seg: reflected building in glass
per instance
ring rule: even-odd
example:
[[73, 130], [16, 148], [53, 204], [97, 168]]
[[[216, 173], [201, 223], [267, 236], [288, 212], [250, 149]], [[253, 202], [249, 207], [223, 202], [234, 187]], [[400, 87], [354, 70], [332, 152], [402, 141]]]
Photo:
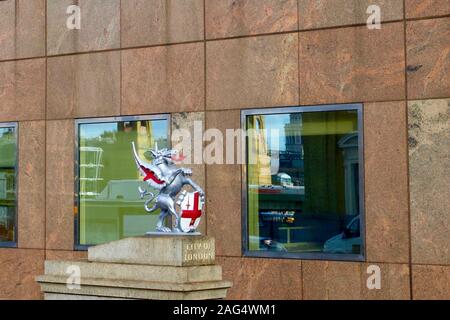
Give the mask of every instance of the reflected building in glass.
[[[246, 123], [249, 130], [247, 162], [247, 202], [248, 251], [278, 251], [296, 254], [315, 253], [328, 254], [362, 254], [359, 219], [359, 156], [358, 133], [358, 114], [356, 110], [339, 110], [337, 111], [300, 112], [253, 115], [246, 116]], [[265, 174], [270, 168], [270, 178]]]
[[7, 125], [3, 127], [0, 127], [0, 160], [0, 244], [2, 245], [14, 243], [16, 238], [16, 223], [17, 217], [16, 194], [16, 175], [17, 153], [17, 142], [16, 127]]

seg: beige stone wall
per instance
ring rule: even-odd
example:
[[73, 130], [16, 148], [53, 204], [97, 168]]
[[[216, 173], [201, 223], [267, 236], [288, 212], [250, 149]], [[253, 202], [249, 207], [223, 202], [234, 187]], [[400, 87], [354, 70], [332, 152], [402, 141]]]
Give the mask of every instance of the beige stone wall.
[[[349, 262], [253, 259], [241, 256], [241, 166], [197, 165], [194, 169], [207, 193], [207, 218], [201, 229], [216, 238], [219, 261], [224, 266], [225, 278], [234, 281], [229, 298], [318, 299], [409, 299], [450, 298], [450, 251], [449, 164], [448, 160], [450, 84], [450, 3], [446, 0], [338, 0], [334, 1], [284, 0], [8, 0], [0, 2], [0, 122], [19, 121], [19, 232], [18, 249], [0, 248], [0, 298], [41, 298], [33, 277], [43, 273], [44, 259], [84, 259], [87, 253], [74, 251], [74, 197], [73, 156], [74, 118], [162, 113], [172, 113], [172, 127], [188, 126], [189, 119], [202, 119], [206, 128], [240, 128], [240, 110], [245, 108], [359, 102], [364, 103], [365, 168], [366, 262]], [[66, 9], [69, 4], [79, 4], [82, 12], [82, 29], [70, 32], [65, 26]], [[365, 8], [370, 4], [378, 4], [382, 11], [382, 30], [367, 30]], [[368, 264], [378, 264], [382, 271], [382, 290], [369, 291], [365, 286]]]

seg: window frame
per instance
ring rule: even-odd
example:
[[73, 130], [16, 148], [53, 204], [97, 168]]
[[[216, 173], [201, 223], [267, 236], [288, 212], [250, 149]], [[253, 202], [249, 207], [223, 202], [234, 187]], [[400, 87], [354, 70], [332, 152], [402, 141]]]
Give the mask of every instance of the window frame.
[[357, 254], [313, 253], [300, 253], [269, 251], [252, 251], [248, 249], [249, 242], [248, 221], [248, 189], [247, 182], [248, 178], [247, 174], [248, 152], [248, 136], [245, 134], [245, 141], [243, 147], [243, 151], [245, 155], [245, 160], [242, 166], [241, 175], [242, 186], [241, 203], [242, 245], [241, 250], [243, 257], [262, 258], [293, 259], [312, 260], [347, 261], [365, 261], [366, 253], [366, 239], [364, 182], [364, 134], [363, 111], [363, 103], [351, 103], [347, 104], [334, 104], [307, 106], [300, 106], [242, 109], [241, 112], [241, 129], [247, 130], [247, 116], [258, 115], [283, 114], [296, 113], [337, 111], [344, 111], [349, 110], [357, 111], [358, 132], [359, 176], [359, 194], [361, 246], [361, 252]]
[[80, 206], [79, 199], [79, 191], [80, 185], [79, 181], [80, 169], [79, 165], [80, 161], [79, 144], [79, 126], [83, 124], [97, 124], [115, 122], [137, 121], [156, 120], [167, 120], [168, 123], [167, 130], [168, 143], [171, 144], [171, 115], [167, 113], [163, 114], [139, 115], [127, 116], [103, 117], [95, 118], [89, 118], [75, 119], [75, 130], [74, 175], [74, 251], [86, 251], [90, 247], [95, 245], [88, 245], [80, 244], [80, 234], [79, 229], [80, 225], [79, 216], [80, 218], [79, 210]]
[[0, 242], [0, 248], [18, 248], [18, 230], [19, 200], [18, 202], [19, 194], [19, 136], [19, 126], [17, 122], [0, 122], [0, 128], [14, 128], [15, 137], [16, 141], [16, 150], [15, 171], [14, 175], [15, 181], [15, 217], [14, 236], [14, 240], [6, 242]]

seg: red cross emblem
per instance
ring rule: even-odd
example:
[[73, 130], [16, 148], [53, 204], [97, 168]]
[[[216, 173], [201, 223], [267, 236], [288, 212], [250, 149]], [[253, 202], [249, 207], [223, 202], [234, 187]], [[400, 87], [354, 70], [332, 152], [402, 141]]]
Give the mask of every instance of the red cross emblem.
[[161, 180], [157, 178], [156, 174], [151, 170], [147, 168], [142, 165], [141, 164], [141, 168], [145, 173], [146, 175], [143, 180], [146, 181], [151, 180], [158, 184], [164, 184], [164, 181]]
[[181, 224], [183, 231], [191, 229], [192, 227], [196, 228], [198, 226], [199, 220], [202, 214], [202, 207], [203, 203], [201, 203], [200, 199], [200, 195], [199, 192], [188, 193], [182, 203]]

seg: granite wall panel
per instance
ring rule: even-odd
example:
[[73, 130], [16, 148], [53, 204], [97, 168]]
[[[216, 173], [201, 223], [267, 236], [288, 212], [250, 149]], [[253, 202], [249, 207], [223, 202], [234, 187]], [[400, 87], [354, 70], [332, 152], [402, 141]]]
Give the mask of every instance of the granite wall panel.
[[[241, 166], [238, 164], [210, 164], [206, 166], [207, 196], [207, 234], [216, 238], [216, 254], [220, 256], [241, 256]], [[229, 110], [231, 111], [206, 112], [206, 128], [215, 128], [221, 131], [225, 135], [225, 129], [235, 129], [240, 128], [240, 113], [236, 110]]]
[[406, 14], [407, 19], [416, 18], [421, 18], [428, 17], [441, 16], [450, 14], [450, 2], [447, 0], [405, 0]]
[[380, 289], [369, 289], [366, 282], [372, 283], [369, 278], [374, 273], [367, 268], [372, 264], [349, 262], [318, 261], [303, 261], [303, 285], [304, 299], [309, 300], [372, 300], [377, 299], [386, 300], [401, 300], [410, 299], [409, 276], [409, 266], [405, 264], [374, 264], [380, 268]]
[[450, 179], [449, 155], [450, 145], [450, 99], [410, 101], [408, 105], [408, 124], [409, 168], [411, 227], [412, 261], [421, 264], [450, 264], [450, 239], [449, 235], [450, 217]]
[[204, 49], [202, 44], [195, 43], [127, 50], [122, 52], [122, 114], [127, 115], [190, 111], [204, 111]]
[[47, 74], [47, 119], [66, 119], [84, 117], [90, 117], [111, 116], [120, 114], [120, 52], [107, 52], [99, 53], [53, 57], [48, 59]]
[[[374, 11], [368, 6], [377, 5], [380, 9], [381, 22], [399, 20], [403, 20], [403, 1], [393, 0], [335, 0], [331, 1], [323, 0], [318, 1], [304, 0], [299, 0], [299, 30], [334, 27], [347, 25], [366, 24]], [[368, 21], [372, 22], [372, 18]]]
[[413, 296], [413, 300], [450, 300], [450, 266], [415, 265], [413, 265], [412, 270]]
[[33, 59], [29, 60], [22, 60], [16, 61], [0, 62], [0, 121], [36, 120], [45, 119], [45, 59]]
[[203, 0], [128, 0], [121, 3], [121, 31], [122, 47], [130, 47], [174, 43], [203, 40], [204, 36], [203, 17]]
[[397, 100], [405, 98], [404, 48], [403, 23], [391, 23], [383, 26], [382, 30], [369, 30], [365, 26], [302, 32], [300, 34], [300, 60], [299, 64], [300, 74], [300, 101], [301, 105], [335, 103]]
[[233, 287], [229, 289], [227, 299], [234, 300], [302, 300], [302, 262], [298, 260], [272, 259], [256, 259], [232, 257], [218, 257], [218, 263], [223, 267], [223, 278], [233, 282]]
[[46, 178], [47, 182], [46, 187], [46, 249], [67, 250], [73, 250], [74, 246], [74, 145], [75, 141], [74, 124], [73, 120], [53, 120], [47, 122], [46, 157]]
[[[52, 55], [103, 50], [109, 49], [120, 48], [120, 0], [47, 0], [47, 54]], [[80, 9], [80, 29], [69, 29], [66, 22], [72, 22], [73, 10], [69, 10], [71, 5], [77, 5]]]
[[44, 250], [24, 249], [10, 249], [0, 248], [0, 278], [0, 299], [11, 300], [19, 300], [42, 299], [42, 296], [39, 285], [34, 281], [36, 276], [43, 274], [44, 270]]
[[227, 40], [207, 42], [206, 72], [207, 110], [239, 109], [243, 108], [294, 105], [298, 105], [298, 36], [294, 34], [286, 34]]
[[0, 60], [17, 59], [45, 56], [45, 0], [8, 0], [0, 2]]
[[365, 189], [366, 252], [368, 261], [382, 262], [409, 263], [409, 231], [407, 150], [406, 119], [406, 102], [387, 102], [385, 103], [369, 103], [364, 105], [364, 149]]
[[18, 248], [24, 248], [45, 249], [45, 193], [46, 179], [45, 168], [46, 159], [45, 134], [45, 121], [25, 121], [19, 123], [18, 133], [19, 139], [18, 149], [19, 153], [18, 157], [19, 161], [18, 174]]
[[206, 6], [205, 10], [206, 30], [206, 35], [207, 39], [213, 39], [240, 36], [292, 31], [296, 30], [298, 25], [297, 12], [297, 0], [209, 0], [205, 2]]
[[413, 21], [407, 22], [406, 34], [407, 62], [408, 99], [416, 99], [450, 97], [450, 40], [450, 17], [437, 19]]

